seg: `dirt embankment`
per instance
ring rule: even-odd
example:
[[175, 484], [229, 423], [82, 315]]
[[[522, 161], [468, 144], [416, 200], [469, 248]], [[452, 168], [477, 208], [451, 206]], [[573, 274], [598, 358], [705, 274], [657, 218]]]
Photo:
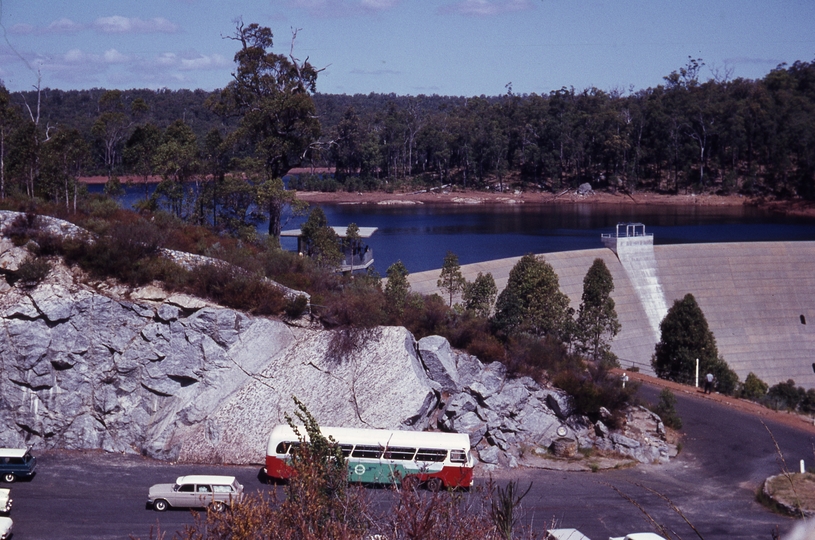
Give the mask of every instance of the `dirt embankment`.
[[368, 204], [391, 205], [440, 204], [529, 204], [554, 203], [558, 204], [639, 205], [691, 205], [727, 207], [748, 205], [764, 208], [785, 214], [815, 217], [815, 203], [799, 200], [780, 201], [750, 198], [739, 195], [668, 195], [642, 192], [631, 195], [597, 192], [581, 195], [572, 190], [555, 194], [536, 192], [514, 192], [502, 193], [466, 190], [424, 191], [387, 193], [383, 192], [298, 192], [297, 196], [302, 200], [316, 204]]

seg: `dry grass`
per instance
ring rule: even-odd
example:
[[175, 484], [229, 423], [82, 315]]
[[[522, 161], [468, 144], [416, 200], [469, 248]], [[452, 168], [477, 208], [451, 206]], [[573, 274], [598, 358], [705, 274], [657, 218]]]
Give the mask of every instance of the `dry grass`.
[[773, 499], [792, 508], [796, 508], [804, 512], [815, 512], [815, 474], [811, 473], [798, 473], [787, 475], [782, 474], [767, 479], [765, 490]]

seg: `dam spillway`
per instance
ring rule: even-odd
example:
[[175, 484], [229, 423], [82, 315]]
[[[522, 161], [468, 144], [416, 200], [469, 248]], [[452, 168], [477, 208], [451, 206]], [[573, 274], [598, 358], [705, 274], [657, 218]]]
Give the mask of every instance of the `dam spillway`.
[[[692, 293], [703, 312], [716, 339], [719, 353], [743, 381], [750, 371], [770, 385], [791, 379], [804, 388], [815, 388], [815, 376], [812, 365], [815, 360], [815, 241], [796, 242], [713, 243], [653, 246], [653, 260], [642, 268], [653, 271], [668, 307], [688, 293]], [[614, 278], [615, 290], [611, 293], [622, 329], [611, 345], [623, 367], [637, 366], [646, 373], [653, 373], [649, 363], [660, 334], [654, 332], [652, 318], [641, 300], [642, 283], [637, 283], [611, 248], [541, 254], [558, 274], [561, 290], [568, 295], [575, 311], [580, 305], [583, 278], [596, 257], [603, 259]], [[468, 281], [473, 281], [479, 272], [492, 274], [500, 292], [506, 285], [509, 272], [520, 257], [462, 265], [462, 272]], [[408, 275], [412, 291], [426, 294], [438, 292], [439, 269]]]

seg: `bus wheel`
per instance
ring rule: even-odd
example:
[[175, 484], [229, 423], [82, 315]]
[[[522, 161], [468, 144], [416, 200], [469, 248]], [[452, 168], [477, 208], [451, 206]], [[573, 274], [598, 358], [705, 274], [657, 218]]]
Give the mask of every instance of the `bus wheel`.
[[443, 483], [440, 478], [435, 477], [427, 480], [426, 485], [428, 490], [435, 493], [441, 490]]

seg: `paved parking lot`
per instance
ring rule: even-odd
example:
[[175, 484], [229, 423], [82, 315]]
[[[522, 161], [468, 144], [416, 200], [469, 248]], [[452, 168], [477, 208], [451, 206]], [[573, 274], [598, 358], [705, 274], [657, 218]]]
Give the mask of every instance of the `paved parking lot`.
[[[563, 527], [576, 527], [594, 540], [631, 532], [652, 530], [642, 511], [618, 493], [615, 488], [637, 502], [650, 516], [673, 529], [673, 538], [699, 538], [680, 516], [646, 487], [665, 495], [684, 513], [706, 540], [727, 539], [771, 539], [771, 532], [776, 525], [783, 532], [792, 527], [793, 519], [771, 513], [755, 502], [755, 491], [765, 477], [781, 470], [773, 439], [757, 417], [698, 396], [678, 395], [678, 410], [685, 424], [685, 438], [680, 456], [667, 466], [650, 465], [595, 473], [548, 470], [513, 470], [494, 475], [499, 484], [515, 478], [525, 487], [530, 481], [534, 486], [524, 502], [524, 523], [538, 531], [554, 522]], [[131, 536], [145, 540], [160, 527], [171, 535], [193, 521], [188, 511], [153, 512], [145, 507], [147, 489], [154, 483], [174, 481], [177, 476], [194, 473], [235, 475], [248, 491], [276, 489], [258, 480], [259, 466], [232, 466], [171, 464], [134, 456], [87, 452], [40, 452], [37, 476], [31, 481], [11, 484], [14, 503], [15, 539], [122, 539]], [[766, 420], [791, 469], [797, 470], [799, 459], [814, 461], [812, 434]], [[385, 512], [393, 498], [389, 490], [367, 489], [374, 506]], [[647, 399], [656, 400], [658, 390], [645, 385], [640, 392]]]

